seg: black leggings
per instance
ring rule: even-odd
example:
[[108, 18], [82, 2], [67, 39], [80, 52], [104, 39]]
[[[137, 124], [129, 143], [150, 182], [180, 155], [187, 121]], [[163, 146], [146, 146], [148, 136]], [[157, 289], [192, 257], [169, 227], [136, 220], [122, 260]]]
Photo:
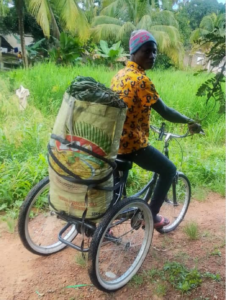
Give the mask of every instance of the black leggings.
[[152, 213], [154, 217], [158, 214], [166, 196], [172, 182], [176, 174], [176, 168], [174, 164], [164, 155], [158, 150], [151, 146], [147, 146], [146, 148], [142, 148], [135, 152], [128, 154], [118, 155], [118, 158], [131, 161], [135, 163], [142, 168], [159, 174], [159, 178], [151, 200], [150, 206]]

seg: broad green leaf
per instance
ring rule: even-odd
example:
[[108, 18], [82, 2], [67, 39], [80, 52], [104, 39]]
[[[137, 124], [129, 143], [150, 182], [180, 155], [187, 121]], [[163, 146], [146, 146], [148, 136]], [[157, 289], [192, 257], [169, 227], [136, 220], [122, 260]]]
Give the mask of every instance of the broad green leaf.
[[103, 40], [101, 40], [100, 43], [101, 50], [105, 53], [104, 54], [108, 55], [109, 53], [109, 48], [107, 42]]

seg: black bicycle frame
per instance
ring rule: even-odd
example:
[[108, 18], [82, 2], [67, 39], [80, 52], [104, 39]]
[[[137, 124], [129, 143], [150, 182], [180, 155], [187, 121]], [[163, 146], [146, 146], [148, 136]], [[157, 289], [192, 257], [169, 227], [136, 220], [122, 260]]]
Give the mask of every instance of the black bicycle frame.
[[[153, 173], [153, 175], [151, 179], [142, 189], [131, 197], [135, 197], [139, 198], [146, 191], [148, 191], [146, 195], [144, 200], [147, 202], [151, 199], [152, 194], [156, 183], [158, 178], [158, 174], [157, 173]], [[124, 177], [122, 181], [122, 187], [118, 196], [116, 202], [123, 197], [124, 198], [128, 197], [127, 196], [126, 191], [126, 183], [128, 178], [129, 172], [129, 170], [125, 171], [124, 170], [122, 177]], [[177, 174], [172, 184], [173, 196], [173, 201], [174, 207], [178, 205], [176, 197], [176, 190]], [[169, 143], [167, 140], [164, 145], [164, 149], [163, 151], [165, 156], [169, 159], [169, 153], [168, 146], [169, 148]], [[164, 135], [165, 127], [165, 123], [162, 123], [158, 140], [162, 140]], [[167, 203], [167, 196], [165, 200]]]
[[[62, 237], [63, 233], [72, 225], [79, 226], [83, 227], [84, 234], [87, 229], [90, 236], [95, 230], [95, 224], [90, 223], [89, 221], [82, 222], [81, 219], [66, 215], [59, 214], [60, 218], [68, 222], [60, 232], [58, 237], [61, 242], [79, 251], [84, 252], [88, 252], [90, 248], [85, 248], [76, 245], [71, 242], [69, 242]], [[117, 178], [120, 182], [120, 186], [119, 186], [118, 190], [114, 191], [114, 197], [108, 209], [111, 209], [112, 205], [114, 205], [122, 199], [127, 197], [126, 192], [126, 184], [130, 170], [122, 171], [115, 169], [114, 178], [116, 178], [116, 174], [120, 174], [121, 171], [122, 175]], [[134, 198], [138, 198], [147, 191], [147, 193], [145, 196], [144, 201], [148, 202], [151, 198], [154, 188], [158, 178], [158, 174], [154, 172], [151, 179], [142, 189], [132, 196]], [[135, 213], [133, 209], [124, 211], [120, 216], [119, 224], [121, 223], [126, 219], [130, 218], [131, 213]], [[172, 183], [173, 191], [173, 202], [174, 206], [178, 206], [176, 199], [176, 189], [177, 175]], [[169, 153], [168, 149], [169, 143], [165, 141], [164, 150], [164, 155], [169, 159]], [[160, 132], [158, 140], [162, 140], [164, 134], [165, 124], [163, 123]], [[114, 180], [114, 184], [118, 184], [116, 180]], [[167, 198], [165, 200], [167, 203]]]

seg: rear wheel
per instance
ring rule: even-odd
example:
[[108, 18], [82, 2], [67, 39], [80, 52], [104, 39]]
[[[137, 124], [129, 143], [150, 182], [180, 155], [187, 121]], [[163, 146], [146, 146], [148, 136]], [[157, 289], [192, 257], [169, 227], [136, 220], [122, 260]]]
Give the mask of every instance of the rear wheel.
[[[50, 178], [46, 177], [35, 186], [29, 193], [21, 207], [18, 222], [18, 229], [20, 238], [24, 246], [31, 252], [35, 254], [42, 255], [49, 255], [57, 252], [65, 248], [66, 244], [63, 243], [58, 240], [58, 235], [61, 229], [66, 225], [65, 221], [59, 219], [56, 213], [49, 205], [48, 197], [49, 193], [49, 179]], [[64, 239], [70, 242], [74, 239], [77, 234], [77, 230], [75, 225], [71, 225], [63, 235]]]
[[149, 250], [151, 244], [153, 232], [153, 220], [151, 212], [148, 206], [143, 200], [136, 198], [132, 198], [128, 199], [124, 199], [111, 208], [111, 210], [107, 213], [99, 224], [92, 239], [89, 254], [89, 274], [92, 282], [98, 289], [108, 292], [117, 290], [123, 287], [137, 272], [141, 266]]
[[190, 183], [187, 177], [182, 173], [178, 173], [178, 175], [173, 183], [161, 208], [160, 213], [162, 215], [170, 220], [170, 224], [162, 228], [157, 230], [158, 232], [163, 233], [167, 233], [176, 229], [178, 225], [182, 222], [189, 206], [190, 202], [191, 194], [191, 190]]

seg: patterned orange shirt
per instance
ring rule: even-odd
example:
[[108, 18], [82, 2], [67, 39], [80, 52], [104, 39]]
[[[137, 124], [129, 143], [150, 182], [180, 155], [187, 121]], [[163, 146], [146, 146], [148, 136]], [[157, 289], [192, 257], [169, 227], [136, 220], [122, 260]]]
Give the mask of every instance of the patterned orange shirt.
[[152, 81], [147, 77], [143, 69], [137, 64], [133, 62], [129, 61], [124, 69], [120, 70], [113, 78], [111, 84], [111, 89], [116, 92], [119, 96], [126, 104], [128, 108], [127, 113], [126, 119], [124, 125], [122, 135], [120, 141], [119, 154], [127, 154], [138, 150], [147, 146], [149, 134], [151, 105], [155, 103], [158, 100], [159, 96]]

